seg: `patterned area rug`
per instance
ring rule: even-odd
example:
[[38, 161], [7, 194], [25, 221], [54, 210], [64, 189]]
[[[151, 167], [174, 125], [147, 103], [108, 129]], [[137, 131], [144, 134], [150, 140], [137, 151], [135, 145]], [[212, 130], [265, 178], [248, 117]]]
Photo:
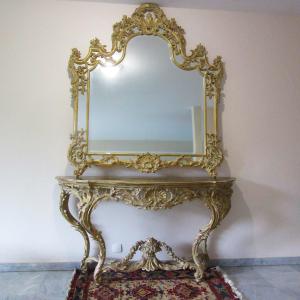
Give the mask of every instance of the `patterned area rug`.
[[187, 299], [216, 300], [237, 300], [241, 299], [240, 293], [232, 286], [226, 276], [217, 268], [210, 268], [205, 274], [205, 279], [202, 283], [197, 284], [193, 276], [193, 272], [188, 270], [170, 271], [157, 271], [153, 272], [137, 271], [128, 273], [124, 272], [111, 272], [105, 273], [103, 281], [98, 287], [93, 280], [92, 273], [83, 274], [77, 269], [74, 274], [71, 282], [67, 300], [115, 300], [119, 299], [142, 300], [153, 300], [157, 299], [166, 300], [183, 300]]

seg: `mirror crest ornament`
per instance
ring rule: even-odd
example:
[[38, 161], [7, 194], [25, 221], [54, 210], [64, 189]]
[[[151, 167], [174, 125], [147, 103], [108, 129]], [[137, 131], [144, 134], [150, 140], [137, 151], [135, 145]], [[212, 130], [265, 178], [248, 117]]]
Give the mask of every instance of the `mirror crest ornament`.
[[[200, 44], [188, 54], [186, 50], [186, 41], [184, 37], [184, 30], [178, 25], [174, 19], [168, 19], [160, 7], [155, 4], [141, 4], [130, 17], [124, 16], [121, 21], [113, 25], [112, 46], [110, 51], [96, 38], [91, 41], [88, 53], [83, 59], [78, 49], [72, 49], [68, 67], [71, 80], [71, 90], [74, 108], [74, 117], [73, 132], [67, 158], [75, 168], [74, 175], [81, 176], [87, 168], [93, 166], [112, 166], [116, 165], [135, 169], [147, 173], [153, 173], [160, 169], [170, 167], [198, 167], [206, 170], [209, 175], [213, 177], [217, 176], [216, 169], [223, 160], [223, 155], [218, 137], [218, 104], [220, 96], [223, 73], [223, 63], [220, 56], [216, 57], [210, 65], [205, 47]], [[78, 102], [79, 96], [89, 92], [90, 86], [90, 72], [105, 60], [110, 60], [117, 64], [121, 62], [125, 57], [127, 46], [132, 38], [144, 35], [161, 37], [168, 43], [171, 53], [171, 61], [179, 68], [187, 71], [198, 70], [204, 78], [204, 104], [211, 100], [213, 104], [213, 132], [206, 132], [206, 109], [204, 113], [205, 126], [204, 141], [204, 154], [194, 154], [172, 155], [172, 159], [166, 160], [167, 155], [152, 153], [128, 153], [124, 155], [107, 153], [95, 155], [88, 152], [88, 135], [86, 131], [78, 127]], [[120, 58], [115, 62], [113, 58], [114, 54], [119, 54]]]

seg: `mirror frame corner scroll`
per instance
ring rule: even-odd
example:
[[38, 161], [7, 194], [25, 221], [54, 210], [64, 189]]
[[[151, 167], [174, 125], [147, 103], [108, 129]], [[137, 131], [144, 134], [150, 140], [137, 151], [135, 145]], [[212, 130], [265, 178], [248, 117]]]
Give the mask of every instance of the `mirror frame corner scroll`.
[[[88, 167], [95, 166], [99, 166], [103, 167], [117, 165], [135, 169], [145, 173], [153, 173], [163, 168], [172, 167], [198, 167], [207, 171], [210, 177], [217, 177], [216, 168], [220, 165], [223, 159], [223, 153], [220, 146], [220, 141], [218, 137], [218, 107], [224, 70], [222, 59], [219, 55], [214, 59], [212, 64], [209, 63], [206, 50], [204, 46], [200, 44], [188, 55], [186, 51], [186, 41], [184, 35], [184, 30], [176, 23], [175, 19], [168, 19], [161, 8], [156, 4], [145, 3], [138, 7], [134, 12], [131, 17], [124, 16], [121, 21], [117, 23], [113, 26], [112, 42], [112, 49], [108, 51], [105, 45], [101, 44], [97, 38], [91, 40], [88, 53], [83, 59], [77, 48], [73, 49], [69, 60], [68, 69], [71, 80], [71, 91], [74, 109], [74, 114], [73, 133], [71, 136], [71, 143], [68, 152], [68, 158], [70, 162], [74, 167], [74, 175], [78, 177], [83, 174]], [[89, 91], [89, 72], [99, 64], [99, 58], [110, 58], [115, 53], [122, 53], [122, 60], [125, 55], [128, 42], [133, 38], [140, 35], [149, 35], [158, 36], [167, 41], [172, 52], [172, 61], [180, 68], [184, 70], [193, 70], [198, 69], [204, 78], [204, 100], [206, 105], [207, 101], [213, 101], [213, 119], [214, 127], [213, 132], [209, 132], [205, 129], [204, 140], [204, 154], [178, 155], [172, 160], [168, 160], [162, 159], [162, 155], [152, 153], [132, 154], [133, 159], [122, 159], [118, 154], [101, 154], [100, 157], [88, 153], [88, 137], [87, 132], [82, 129], [78, 129], [78, 100], [79, 94], [83, 94]], [[184, 60], [180, 64], [175, 58], [180, 55]], [[204, 115], [206, 125], [206, 109]]]

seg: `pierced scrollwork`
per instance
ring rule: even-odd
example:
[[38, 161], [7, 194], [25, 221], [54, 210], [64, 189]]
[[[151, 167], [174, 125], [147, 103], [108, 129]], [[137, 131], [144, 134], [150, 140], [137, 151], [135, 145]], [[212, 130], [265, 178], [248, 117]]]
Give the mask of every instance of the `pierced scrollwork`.
[[87, 86], [88, 78], [87, 76], [89, 71], [87, 63], [79, 63], [79, 62], [81, 58], [81, 54], [79, 50], [73, 47], [72, 52], [69, 61], [68, 65], [68, 69], [71, 80], [71, 90], [72, 98], [77, 101], [78, 99], [78, 93], [84, 94], [87, 90]]
[[81, 267], [84, 272], [87, 268], [87, 262], [89, 257], [90, 249], [90, 241], [87, 232], [83, 226], [71, 213], [69, 209], [69, 206], [70, 190], [67, 188], [62, 187], [62, 189], [60, 197], [60, 210], [65, 219], [81, 234], [84, 240], [84, 256], [81, 262]]
[[216, 134], [207, 134], [207, 140], [206, 155], [203, 157], [202, 162], [202, 168], [206, 170], [210, 176], [214, 176], [214, 178], [217, 174], [215, 169], [220, 165], [223, 160], [223, 155], [222, 151], [220, 147], [220, 141], [217, 136]]
[[[206, 80], [207, 96], [210, 97], [218, 96], [221, 85], [221, 80], [223, 76], [223, 63], [220, 55], [210, 64], [207, 57], [207, 52], [205, 48], [201, 43], [194, 48], [188, 56], [186, 49], [186, 42], [183, 28], [178, 25], [174, 18], [168, 19], [159, 5], [146, 3], [137, 8], [131, 17], [124, 16], [121, 21], [117, 23], [113, 26], [112, 41], [112, 47], [110, 51], [96, 38], [90, 41], [90, 48], [87, 56], [83, 58], [77, 48], [72, 48], [72, 53], [69, 60], [69, 71], [72, 81], [71, 83], [74, 88], [82, 93], [86, 92], [87, 82], [87, 75], [89, 70], [93, 68], [98, 64], [101, 64], [101, 58], [109, 58], [116, 52], [122, 53], [121, 58], [115, 63], [120, 63], [124, 58], [127, 45], [130, 40], [136, 36], [143, 35], [151, 35], [158, 36], [165, 39], [170, 45], [172, 50], [172, 60], [177, 66], [184, 70], [192, 70], [197, 69], [205, 76]], [[183, 59], [181, 63], [175, 59], [179, 56]]]
[[207, 68], [207, 70], [205, 78], [205, 93], [208, 98], [215, 98], [219, 102], [221, 89], [222, 80], [224, 73], [224, 68], [221, 56], [217, 56], [214, 60], [212, 65]]
[[153, 35], [162, 37], [169, 41], [170, 44], [175, 55], [179, 55], [184, 48], [185, 50], [185, 44], [184, 31], [176, 22], [173, 18], [168, 20], [163, 11], [155, 4], [143, 4], [135, 10], [131, 17], [124, 16], [121, 22], [116, 23], [113, 27], [112, 42], [113, 40], [113, 51], [117, 51], [122, 52], [131, 38], [138, 35]]
[[216, 175], [216, 168], [219, 166], [223, 159], [223, 154], [219, 145], [220, 141], [215, 134], [207, 134], [207, 141], [206, 154], [196, 159], [192, 157], [183, 155], [172, 161], [166, 160], [162, 160], [160, 156], [156, 154], [147, 153], [138, 155], [136, 159], [124, 160], [119, 159], [116, 155], [102, 155], [100, 159], [95, 160], [90, 157], [87, 152], [87, 145], [85, 139], [85, 132], [81, 130], [72, 135], [71, 138], [72, 142], [69, 148], [68, 155], [69, 160], [75, 168], [74, 174], [78, 176], [82, 175], [87, 168], [93, 165], [100, 166], [108, 166], [119, 165], [128, 168], [134, 168], [145, 173], [153, 173], [162, 168], [171, 167], [200, 167], [208, 172], [209, 175], [215, 177]]
[[126, 187], [124, 188], [120, 187], [111, 189], [111, 198], [118, 200], [123, 201], [130, 205], [147, 209], [155, 210], [171, 208], [188, 200], [192, 200], [198, 197], [197, 191], [192, 190], [187, 188], [165, 187], [155, 187]]
[[[221, 85], [221, 81], [223, 74], [223, 63], [220, 56], [215, 59], [211, 65], [208, 61], [206, 48], [201, 43], [194, 48], [188, 56], [186, 49], [186, 42], [183, 28], [179, 26], [173, 18], [169, 20], [158, 5], [146, 3], [137, 8], [131, 17], [124, 16], [121, 21], [117, 23], [113, 26], [112, 41], [112, 47], [110, 51], [96, 38], [90, 41], [90, 49], [87, 56], [82, 58], [78, 49], [73, 48], [69, 61], [69, 73], [72, 80], [72, 91], [74, 90], [73, 96], [76, 96], [76, 90], [82, 93], [86, 92], [88, 78], [87, 77], [88, 71], [98, 64], [101, 64], [101, 58], [111, 57], [115, 52], [119, 52], [123, 54], [120, 59], [115, 63], [120, 63], [124, 59], [126, 48], [128, 43], [133, 37], [141, 35], [152, 35], [162, 37], [170, 44], [172, 51], [172, 58], [174, 63], [183, 70], [192, 70], [197, 69], [205, 76], [206, 80], [207, 96], [210, 97], [218, 96]], [[183, 58], [183, 62], [178, 62], [175, 58], [179, 56]]]
[[137, 158], [133, 160], [122, 160], [118, 158], [118, 156], [110, 154], [108, 155], [102, 155], [101, 159], [94, 161], [94, 165], [103, 166], [121, 165], [127, 168], [134, 168], [142, 172], [147, 173], [153, 173], [162, 168], [163, 167], [163, 163], [159, 155], [149, 153], [145, 153], [143, 154], [137, 155]]
[[69, 160], [75, 168], [74, 174], [77, 176], [81, 175], [86, 169], [89, 165], [90, 163], [88, 160], [87, 150], [87, 146], [85, 138], [85, 132], [84, 130], [80, 130], [75, 132], [75, 133], [71, 135], [71, 143], [69, 147], [68, 154], [68, 158]]
[[160, 169], [161, 167], [162, 162], [159, 156], [154, 154], [147, 153], [139, 156], [138, 157], [135, 161], [135, 165], [137, 169], [143, 172], [148, 173], [152, 173]]
[[[170, 246], [163, 242], [158, 241], [153, 238], [149, 238], [144, 241], [139, 241], [133, 246], [131, 248], [127, 256], [123, 259], [121, 261], [113, 262], [104, 269], [111, 269], [115, 271], [127, 271], [131, 272], [140, 269], [147, 271], [163, 270], [167, 270], [190, 269], [195, 270], [195, 266], [194, 264], [176, 256], [176, 255]], [[162, 262], [156, 257], [156, 253], [161, 252], [159, 251], [165, 250], [169, 256], [173, 259], [173, 263]], [[130, 262], [130, 261], [138, 250], [142, 252], [142, 260], [139, 262]]]
[[[82, 268], [86, 269], [86, 263], [90, 260], [89, 253], [90, 243], [88, 233], [96, 241], [99, 251], [94, 277], [97, 282], [100, 282], [102, 273], [108, 268], [119, 270], [131, 270], [143, 269], [148, 271], [157, 269], [170, 270], [181, 268], [187, 268], [195, 270], [195, 277], [197, 281], [201, 280], [207, 265], [208, 260], [207, 245], [207, 240], [210, 234], [220, 223], [225, 217], [230, 209], [230, 202], [232, 191], [233, 178], [211, 180], [185, 181], [175, 180], [177, 181], [167, 180], [145, 181], [141, 179], [136, 179], [136, 181], [126, 180], [121, 181], [108, 179], [84, 180], [67, 177], [57, 177], [62, 190], [60, 207], [63, 215], [82, 235], [85, 242], [85, 253], [82, 262]], [[186, 201], [190, 201], [195, 199], [202, 200], [211, 213], [211, 218], [209, 224], [197, 234], [192, 247], [192, 252], [193, 262], [188, 261], [175, 255], [174, 251], [166, 243], [150, 238], [145, 241], [138, 241], [130, 250], [127, 256], [121, 261], [105, 266], [106, 252], [105, 242], [101, 231], [96, 228], [92, 223], [91, 216], [98, 203], [109, 200], [119, 200], [131, 205], [153, 210], [170, 208]], [[79, 220], [75, 219], [70, 212], [68, 206], [69, 196], [71, 195], [78, 199], [78, 208]], [[173, 264], [160, 261], [156, 258], [156, 253], [164, 249], [173, 260]], [[143, 254], [141, 262], [132, 263], [130, 262], [137, 251], [141, 251]]]
[[[174, 19], [168, 19], [161, 8], [156, 4], [145, 3], [138, 7], [130, 17], [124, 16], [121, 21], [117, 23], [113, 26], [112, 40], [112, 46], [110, 50], [96, 38], [91, 40], [88, 54], [83, 58], [77, 49], [73, 49], [69, 61], [68, 68], [71, 79], [71, 90], [74, 103], [75, 114], [78, 116], [78, 99], [79, 93], [84, 94], [89, 92], [88, 80], [90, 71], [94, 69], [98, 64], [103, 65], [108, 59], [118, 65], [125, 57], [126, 49], [129, 42], [132, 38], [142, 35], [149, 35], [161, 37], [169, 44], [171, 51], [171, 59], [176, 66], [184, 70], [197, 70], [203, 75], [205, 82], [205, 97], [209, 99], [214, 99], [214, 105], [217, 105], [220, 97], [221, 87], [224, 70], [223, 62], [220, 56], [216, 57], [211, 64], [208, 59], [206, 50], [204, 46], [200, 44], [194, 49], [187, 53], [183, 28], [178, 25]], [[69, 160], [75, 167], [74, 175], [79, 176], [85, 171], [87, 167], [94, 165], [101, 166], [110, 166], [117, 165], [129, 168], [134, 168], [142, 172], [148, 173], [152, 173], [167, 167], [199, 167], [207, 171], [210, 176], [216, 176], [216, 167], [222, 162], [223, 156], [216, 133], [217, 127], [214, 134], [206, 133], [207, 137], [206, 147], [204, 155], [195, 157], [184, 155], [178, 156], [173, 160], [162, 159], [162, 156], [152, 153], [143, 153], [136, 156], [133, 154], [133, 159], [124, 160], [119, 155], [109, 154], [99, 155], [96, 157], [92, 155], [86, 155], [88, 150], [81, 131], [77, 131], [77, 124], [75, 124], [75, 133], [72, 138], [72, 142], [69, 152]], [[113, 55], [117, 53], [120, 54], [117, 60], [113, 59]]]
[[77, 205], [78, 211], [79, 221], [72, 217], [72, 215], [68, 214], [64, 211], [62, 212], [66, 219], [83, 235], [85, 243], [85, 255], [82, 261], [82, 266], [83, 270], [87, 270], [87, 262], [95, 259], [88, 256], [90, 247], [90, 242], [88, 238], [88, 233], [94, 239], [98, 246], [98, 257], [96, 260], [97, 263], [94, 274], [96, 280], [99, 282], [101, 281], [101, 274], [106, 256], [106, 248], [104, 239], [101, 231], [96, 229], [96, 227], [92, 224], [91, 219], [91, 215], [97, 203], [102, 200], [109, 198], [110, 193], [108, 189], [104, 188], [100, 189], [94, 189], [88, 184], [78, 184], [74, 183], [60, 182], [63, 192], [73, 196], [79, 201]]
[[204, 270], [206, 269], [209, 259], [207, 248], [207, 240], [211, 232], [218, 226], [228, 213], [231, 207], [231, 199], [232, 191], [231, 184], [221, 184], [216, 187], [211, 187], [203, 192], [203, 198], [204, 204], [208, 207], [212, 214], [212, 216], [209, 223], [204, 229], [200, 230], [193, 244], [192, 249], [192, 254], [196, 267], [195, 277], [198, 282], [203, 278]]

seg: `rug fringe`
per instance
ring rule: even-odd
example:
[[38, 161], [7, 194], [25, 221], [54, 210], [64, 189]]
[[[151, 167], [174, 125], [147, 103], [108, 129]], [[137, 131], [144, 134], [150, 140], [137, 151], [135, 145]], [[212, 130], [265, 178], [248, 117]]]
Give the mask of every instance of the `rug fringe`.
[[229, 277], [225, 271], [218, 266], [216, 266], [216, 270], [222, 273], [223, 276], [226, 283], [230, 285], [231, 288], [236, 295], [240, 300], [246, 300], [243, 296], [241, 292], [236, 288], [233, 282]]
[[69, 284], [67, 293], [66, 300], [72, 299], [69, 297], [71, 296], [70, 293], [73, 286], [74, 281], [77, 280], [76, 276], [75, 276], [78, 271], [78, 269], [74, 269], [72, 274], [72, 278]]

